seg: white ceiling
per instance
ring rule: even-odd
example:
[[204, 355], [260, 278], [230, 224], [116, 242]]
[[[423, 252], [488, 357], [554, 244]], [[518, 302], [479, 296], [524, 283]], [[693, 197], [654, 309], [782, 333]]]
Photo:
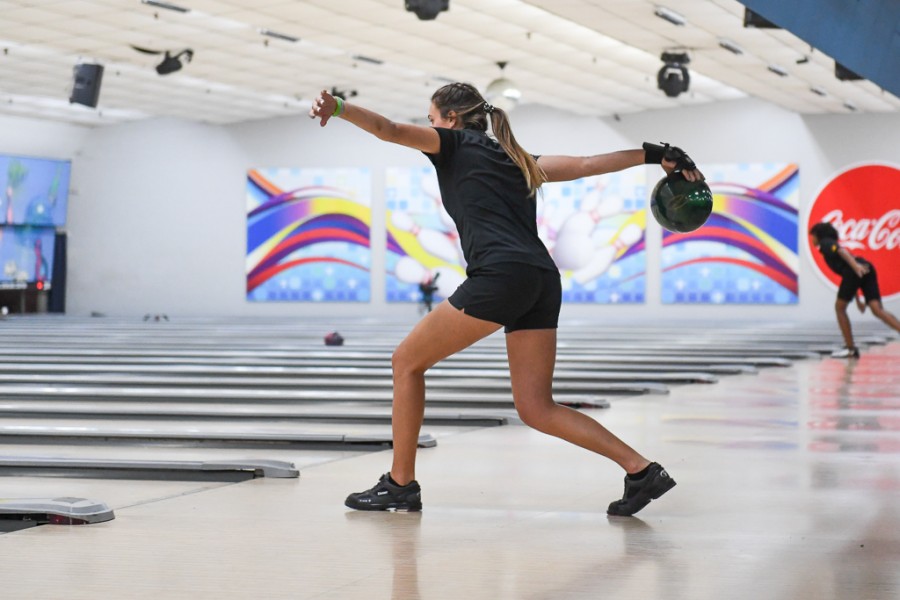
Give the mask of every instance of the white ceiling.
[[[404, 8], [404, 0], [170, 0], [191, 11], [182, 13], [147, 5], [138, 0], [0, 0], [0, 112], [86, 124], [102, 124], [166, 116], [223, 124], [276, 116], [306, 114], [311, 98], [323, 87], [358, 91], [357, 101], [398, 120], [424, 118], [432, 90], [450, 80], [470, 81], [482, 89], [501, 73], [497, 61], [508, 61], [504, 74], [522, 88], [523, 104], [537, 103], [588, 116], [607, 116], [754, 96], [799, 113], [900, 112], [900, 99], [868, 81], [838, 81], [834, 75], [834, 61], [784, 30], [743, 28], [744, 6], [735, 0], [450, 0], [450, 8], [433, 21], [422, 21]], [[690, 56], [691, 89], [673, 100], [657, 89], [656, 76], [662, 51], [686, 49]], [[93, 61], [105, 67], [99, 106], [96, 110], [68, 102], [74, 64]], [[194, 49], [194, 60], [177, 73], [160, 77], [154, 68], [161, 58], [136, 53], [129, 45], [165, 50]], [[659, 5], [683, 14], [688, 24], [679, 27], [653, 15]], [[726, 37], [745, 49], [742, 55], [732, 54], [718, 45]], [[263, 28], [301, 39], [297, 43], [270, 38], [260, 33]], [[773, 64], [783, 68], [788, 76], [778, 76], [767, 68]], [[381, 65], [359, 59], [357, 55], [377, 59]]]

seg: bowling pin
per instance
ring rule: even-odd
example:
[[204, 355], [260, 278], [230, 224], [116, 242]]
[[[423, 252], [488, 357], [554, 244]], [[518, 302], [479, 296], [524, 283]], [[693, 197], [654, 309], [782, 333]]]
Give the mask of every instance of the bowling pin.
[[572, 270], [584, 267], [590, 260], [594, 252], [591, 236], [595, 224], [589, 213], [580, 211], [567, 218], [557, 233], [553, 251], [553, 257], [559, 269]]
[[435, 275], [440, 275], [436, 282], [437, 292], [442, 297], [446, 298], [453, 294], [460, 285], [465, 281], [466, 277], [453, 268], [447, 267], [437, 267], [431, 271]]
[[445, 261], [457, 264], [460, 259], [454, 241], [438, 230], [420, 227], [409, 214], [395, 210], [391, 216], [391, 223], [398, 229], [412, 233], [425, 251]]
[[440, 275], [436, 281], [437, 293], [445, 298], [451, 295], [466, 278], [453, 268], [445, 267], [438, 267], [430, 271], [425, 267], [410, 257], [404, 256], [399, 259], [395, 268], [395, 275], [401, 282], [418, 285], [432, 281], [436, 275]]
[[595, 252], [593, 257], [586, 266], [573, 273], [573, 279], [581, 285], [605, 273], [614, 262], [620, 251], [624, 250], [639, 241], [643, 235], [643, 231], [639, 225], [632, 223], [622, 229], [618, 237], [610, 244], [601, 248]]
[[429, 281], [429, 273], [425, 267], [407, 255], [399, 258], [395, 267], [394, 273], [398, 280], [404, 283], [415, 284], [417, 285]]
[[621, 196], [611, 195], [605, 195], [600, 201], [596, 207], [590, 212], [596, 223], [605, 218], [626, 212], [624, 210], [625, 201]]

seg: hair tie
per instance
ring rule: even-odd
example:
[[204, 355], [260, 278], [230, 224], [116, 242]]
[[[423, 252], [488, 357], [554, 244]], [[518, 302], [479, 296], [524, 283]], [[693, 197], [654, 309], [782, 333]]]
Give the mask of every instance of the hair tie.
[[486, 102], [485, 101], [483, 108], [485, 113], [489, 114], [489, 115], [493, 113], [494, 110], [494, 106]]

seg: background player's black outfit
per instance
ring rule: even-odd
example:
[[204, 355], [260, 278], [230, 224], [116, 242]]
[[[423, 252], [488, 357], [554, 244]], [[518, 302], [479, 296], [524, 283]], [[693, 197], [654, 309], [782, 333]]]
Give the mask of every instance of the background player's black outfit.
[[875, 267], [863, 258], [854, 256], [855, 260], [862, 265], [868, 266], [869, 271], [862, 277], [858, 276], [850, 265], [837, 253], [840, 247], [836, 239], [820, 239], [818, 248], [829, 268], [842, 278], [837, 295], [839, 299], [849, 302], [856, 296], [858, 290], [862, 289], [866, 303], [881, 299]]

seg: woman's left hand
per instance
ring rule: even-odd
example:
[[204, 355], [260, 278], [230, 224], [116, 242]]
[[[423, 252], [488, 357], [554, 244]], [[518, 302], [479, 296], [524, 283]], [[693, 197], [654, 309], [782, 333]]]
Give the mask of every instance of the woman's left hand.
[[[701, 171], [695, 168], [696, 169], [683, 169], [681, 172], [687, 181], [703, 181], [705, 178]], [[677, 167], [677, 162], [663, 159], [661, 165], [667, 175], [671, 175]]]

